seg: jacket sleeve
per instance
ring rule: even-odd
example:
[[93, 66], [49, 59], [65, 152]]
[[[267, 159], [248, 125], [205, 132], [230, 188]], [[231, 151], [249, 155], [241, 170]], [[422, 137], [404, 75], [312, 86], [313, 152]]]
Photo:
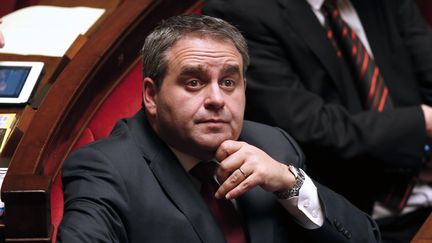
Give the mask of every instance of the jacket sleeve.
[[[307, 242], [322, 242], [323, 238], [330, 242], [357, 242], [361, 243], [372, 242], [380, 242], [380, 235], [378, 227], [373, 219], [368, 215], [353, 205], [341, 195], [336, 193], [315, 181], [312, 181], [317, 188], [318, 195], [324, 215], [324, 224], [319, 228], [310, 230], [297, 225], [302, 238]], [[307, 171], [305, 167], [305, 158], [299, 146], [291, 136], [281, 129], [249, 121], [245, 121], [240, 139], [263, 150], [273, 158], [280, 162], [292, 164]]]
[[62, 177], [65, 201], [64, 208], [64, 215], [61, 223], [59, 227], [57, 242], [128, 242], [124, 225], [122, 219], [121, 212], [127, 209], [128, 201], [128, 195], [122, 179], [118, 174], [107, 158], [99, 151], [90, 147], [77, 150], [66, 160], [63, 168]]
[[[317, 188], [317, 190], [324, 216], [324, 224], [319, 228], [310, 230], [305, 234], [311, 242], [319, 242], [323, 239], [326, 239], [332, 242], [357, 242], [366, 243], [381, 242], [381, 237], [379, 228], [375, 221], [367, 214], [359, 209], [341, 195], [322, 185], [316, 181], [312, 181]], [[279, 131], [289, 144], [281, 142], [281, 144], [285, 144], [285, 147], [292, 147], [292, 153], [296, 153], [298, 157], [293, 162], [296, 166], [305, 169], [305, 158], [300, 148], [292, 137], [282, 130]], [[266, 133], [271, 134], [268, 130]]]
[[314, 182], [317, 187], [318, 192], [325, 216], [324, 224], [319, 228], [314, 230], [310, 230], [310, 237], [318, 242], [323, 239], [332, 239], [332, 242], [381, 242], [381, 237], [379, 229], [375, 221], [368, 215], [354, 206], [342, 196], [321, 185], [316, 182]]

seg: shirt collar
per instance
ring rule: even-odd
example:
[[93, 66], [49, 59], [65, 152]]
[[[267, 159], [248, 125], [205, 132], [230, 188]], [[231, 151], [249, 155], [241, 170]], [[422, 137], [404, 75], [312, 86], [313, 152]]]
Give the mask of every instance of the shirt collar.
[[324, 2], [324, 0], [306, 0], [312, 8], [318, 11], [320, 10]]

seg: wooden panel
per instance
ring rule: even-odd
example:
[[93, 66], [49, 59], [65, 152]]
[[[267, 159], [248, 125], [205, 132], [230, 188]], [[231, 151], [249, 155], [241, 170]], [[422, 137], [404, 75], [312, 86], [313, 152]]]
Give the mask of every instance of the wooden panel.
[[412, 240], [411, 243], [421, 243], [432, 242], [432, 213], [427, 219], [415, 236]]
[[45, 63], [42, 75], [40, 80], [35, 88], [33, 95], [28, 104], [19, 105], [13, 104], [0, 104], [0, 113], [17, 113], [17, 123], [15, 129], [12, 131], [11, 136], [6, 145], [5, 148], [0, 157], [0, 165], [3, 167], [9, 165], [9, 163], [17, 145], [26, 131], [33, 118], [34, 114], [38, 108], [40, 103], [43, 99], [48, 91], [53, 81], [55, 80], [62, 69], [68, 62], [68, 58], [42, 56], [32, 55], [28, 55], [0, 54], [0, 60], [15, 61], [41, 61]]

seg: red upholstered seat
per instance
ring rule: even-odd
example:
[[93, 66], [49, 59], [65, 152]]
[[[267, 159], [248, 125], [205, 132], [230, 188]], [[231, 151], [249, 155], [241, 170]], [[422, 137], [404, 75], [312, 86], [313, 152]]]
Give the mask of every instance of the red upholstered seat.
[[[108, 136], [116, 121], [122, 118], [132, 116], [141, 108], [142, 100], [142, 73], [141, 75], [142, 65], [138, 60], [125, 74], [117, 85], [108, 96], [90, 120], [88, 124], [75, 144], [73, 150], [101, 138]], [[64, 202], [62, 186], [61, 176], [57, 175], [51, 189], [51, 220], [54, 227], [53, 238], [53, 242], [55, 242], [56, 234], [59, 223], [60, 224], [63, 214], [63, 206]]]

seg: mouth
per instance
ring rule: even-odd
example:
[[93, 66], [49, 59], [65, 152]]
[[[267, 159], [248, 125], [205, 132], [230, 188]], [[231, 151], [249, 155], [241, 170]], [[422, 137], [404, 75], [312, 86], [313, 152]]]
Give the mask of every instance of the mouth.
[[197, 124], [223, 124], [230, 123], [226, 120], [217, 118], [209, 118], [211, 119], [205, 119], [199, 120], [198, 119]]

